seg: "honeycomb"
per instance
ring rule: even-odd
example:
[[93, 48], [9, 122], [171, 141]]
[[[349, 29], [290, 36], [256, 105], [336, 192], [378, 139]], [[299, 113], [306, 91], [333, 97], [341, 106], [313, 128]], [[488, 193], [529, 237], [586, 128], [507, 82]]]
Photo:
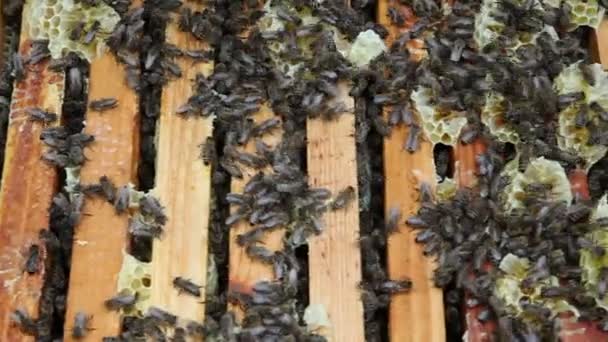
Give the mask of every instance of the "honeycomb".
[[519, 135], [512, 129], [508, 123], [504, 122], [502, 116], [504, 113], [504, 97], [497, 93], [490, 93], [486, 95], [486, 101], [482, 109], [481, 118], [482, 122], [487, 126], [492, 134], [501, 142], [517, 144], [519, 141]]
[[474, 39], [480, 49], [486, 46], [497, 39], [504, 28], [503, 24], [495, 20], [491, 13], [499, 10], [498, 0], [483, 0], [479, 13], [475, 17], [475, 22]]
[[506, 310], [512, 314], [518, 316], [523, 319], [531, 318], [533, 321], [535, 317], [527, 317], [525, 311], [521, 306], [522, 300], [525, 296], [526, 301], [534, 304], [541, 305], [550, 309], [552, 317], [564, 312], [572, 312], [577, 318], [580, 314], [577, 309], [566, 301], [562, 299], [554, 298], [546, 298], [541, 295], [542, 289], [546, 287], [559, 286], [559, 281], [557, 277], [551, 276], [537, 283], [530, 289], [525, 289], [525, 294], [521, 287], [522, 280], [526, 278], [531, 268], [530, 261], [526, 258], [521, 258], [512, 254], [507, 254], [501, 261], [499, 268], [502, 271], [496, 280], [495, 292], [495, 296], [502, 301]]
[[[71, 51], [90, 61], [103, 53], [105, 49], [105, 39], [113, 30], [120, 19], [118, 13], [104, 2], [100, 2], [95, 6], [86, 7], [83, 3], [72, 0], [33, 0], [31, 6], [30, 36], [35, 39], [49, 39], [49, 49], [53, 58], [59, 58]], [[73, 41], [69, 37], [75, 26], [80, 22], [85, 22], [83, 37], [96, 20], [100, 23], [99, 30], [92, 42], [88, 45], [78, 41]]]
[[445, 178], [444, 180], [436, 185], [435, 194], [438, 201], [447, 201], [451, 199], [456, 193], [458, 188], [456, 182], [451, 178]]
[[427, 137], [433, 144], [440, 143], [453, 146], [457, 143], [462, 129], [467, 124], [467, 120], [463, 113], [454, 111], [441, 111], [434, 108], [432, 104], [432, 98], [431, 89], [420, 87], [415, 91], [413, 91], [411, 96], [421, 120], [423, 129]]
[[[608, 297], [600, 298], [599, 293], [597, 288], [599, 280], [600, 270], [603, 267], [608, 267], [608, 255], [599, 256], [588, 250], [584, 249], [580, 253], [580, 265], [583, 271], [582, 276], [586, 288], [590, 293], [590, 294], [595, 296], [597, 304], [601, 307], [608, 310]], [[607, 195], [604, 195], [598, 202], [597, 206], [592, 215], [591, 220], [593, 221], [602, 218], [608, 217], [608, 202]], [[602, 229], [589, 234], [587, 238], [603, 246], [608, 246], [608, 230]]]
[[367, 65], [370, 61], [387, 50], [386, 46], [380, 36], [372, 30], [368, 30], [361, 32], [353, 43], [347, 57], [355, 66], [360, 67]]
[[[563, 70], [553, 83], [559, 95], [582, 91], [585, 95], [585, 98], [579, 102], [571, 105], [560, 112], [559, 117], [558, 144], [561, 149], [583, 157], [587, 163], [588, 168], [604, 156], [608, 150], [608, 147], [588, 144], [589, 131], [586, 127], [578, 128], [575, 124], [575, 119], [581, 105], [596, 102], [604, 108], [608, 108], [608, 72], [603, 71], [601, 64], [593, 64], [589, 66], [595, 79], [594, 85], [589, 84], [584, 78], [583, 74], [579, 67], [579, 63], [576, 63]], [[596, 122], [599, 120], [598, 113], [588, 110], [589, 121]]]
[[515, 209], [521, 209], [525, 208], [523, 201], [526, 195], [525, 186], [533, 183], [551, 185], [550, 196], [550, 201], [563, 201], [569, 204], [572, 202], [572, 195], [569, 182], [564, 169], [558, 162], [541, 157], [530, 161], [530, 162], [523, 173], [517, 170], [517, 162], [512, 162], [505, 167], [505, 174], [511, 178], [511, 182], [505, 189], [503, 201], [506, 210], [510, 212]]
[[580, 26], [588, 26], [594, 28], [598, 27], [604, 15], [605, 9], [599, 5], [597, 0], [567, 0], [564, 2], [570, 6], [570, 29], [575, 29]]
[[150, 263], [142, 262], [130, 255], [123, 252], [123, 264], [118, 276], [118, 293], [137, 294], [138, 300], [132, 309], [124, 312], [125, 315], [142, 316], [147, 310], [150, 304], [151, 288], [151, 267]]

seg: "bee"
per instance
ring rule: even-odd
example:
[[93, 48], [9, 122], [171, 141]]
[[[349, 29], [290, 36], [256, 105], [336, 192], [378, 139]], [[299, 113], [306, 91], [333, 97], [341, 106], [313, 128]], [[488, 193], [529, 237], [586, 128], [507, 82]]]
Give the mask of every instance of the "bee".
[[191, 295], [196, 297], [200, 297], [201, 293], [200, 288], [203, 287], [195, 284], [190, 280], [180, 277], [175, 277], [173, 281], [173, 285], [181, 294], [181, 292], [185, 292]]
[[118, 310], [132, 307], [136, 302], [139, 294], [120, 293], [115, 296], [109, 299], [107, 299], [104, 303], [108, 310]]
[[69, 37], [70, 40], [77, 41], [81, 38], [84, 31], [85, 26], [85, 22], [83, 21], [78, 21], [74, 26], [70, 32]]
[[38, 272], [40, 268], [40, 248], [37, 244], [33, 244], [29, 247], [28, 256], [25, 265], [25, 269], [27, 273], [32, 274], [38, 273]]
[[115, 195], [114, 204], [115, 210], [117, 214], [120, 214], [124, 212], [129, 208], [130, 204], [130, 194], [131, 190], [130, 189], [126, 184], [118, 189]]
[[150, 195], [146, 195], [140, 199], [139, 203], [139, 207], [142, 214], [153, 217], [156, 223], [162, 225], [166, 224], [167, 217], [164, 213], [164, 208], [160, 203], [158, 199]]
[[591, 253], [597, 257], [602, 257], [607, 254], [606, 253], [606, 247], [601, 245], [596, 241], [594, 239], [590, 239], [582, 237], [578, 237], [577, 240], [577, 244], [582, 248], [587, 249], [592, 252]]
[[204, 165], [209, 166], [217, 157], [217, 153], [215, 147], [215, 142], [213, 138], [214, 137], [207, 137], [205, 141], [201, 146], [201, 152], [200, 156], [203, 161]]
[[416, 151], [418, 149], [419, 145], [419, 141], [420, 127], [416, 125], [413, 125], [409, 127], [408, 134], [405, 144], [405, 148], [408, 152], [412, 153]]
[[605, 110], [598, 102], [594, 101], [589, 105], [589, 109], [590, 109], [597, 113], [600, 119], [604, 121], [608, 121], [608, 111]]
[[575, 117], [575, 126], [578, 128], [582, 128], [587, 126], [589, 122], [588, 109], [586, 105], [582, 105], [581, 107], [580, 105], [578, 112]]
[[224, 156], [221, 157], [219, 163], [222, 168], [232, 177], [236, 178], [241, 179], [243, 178], [243, 174], [239, 167], [235, 165], [234, 161]]
[[145, 317], [153, 320], [164, 325], [175, 326], [177, 322], [177, 316], [170, 313], [157, 307], [152, 306], [148, 308]]
[[582, 92], [573, 92], [571, 93], [564, 94], [558, 96], [558, 104], [561, 109], [565, 108], [574, 103], [582, 100], [585, 98], [585, 94]]
[[39, 108], [29, 108], [31, 109], [27, 109], [27, 111], [29, 115], [29, 120], [43, 123], [48, 124], [46, 123], [51, 123], [57, 120], [58, 117], [57, 114], [51, 112], [45, 111]]
[[348, 186], [342, 190], [336, 195], [335, 199], [331, 202], [330, 206], [332, 210], [337, 210], [345, 208], [354, 200], [356, 196], [356, 192], [355, 188], [351, 186]]
[[386, 221], [386, 230], [388, 234], [393, 233], [397, 231], [399, 222], [401, 219], [401, 212], [399, 208], [397, 207], [391, 207], [389, 210]]
[[115, 198], [116, 192], [117, 190], [115, 186], [108, 177], [104, 175], [100, 177], [99, 181], [99, 185], [101, 192], [103, 196], [108, 202], [113, 203]]
[[271, 118], [263, 121], [253, 127], [252, 131], [252, 135], [258, 137], [262, 136], [265, 134], [270, 132], [281, 124], [281, 119], [277, 117], [273, 117]]
[[17, 309], [11, 313], [10, 316], [11, 321], [15, 323], [23, 333], [32, 336], [36, 336], [37, 332], [37, 326], [35, 320], [29, 316], [29, 315], [25, 310], [21, 309]]
[[28, 62], [30, 65], [34, 65], [50, 56], [50, 52], [48, 48], [49, 40], [33, 40], [32, 43], [32, 47], [29, 54], [28, 58]]
[[428, 228], [428, 224], [419, 216], [411, 216], [406, 220], [406, 224], [410, 226], [415, 228], [422, 229]]
[[272, 264], [274, 260], [275, 256], [275, 252], [272, 251], [262, 246], [257, 245], [253, 244], [249, 244], [245, 249], [246, 252], [249, 257], [267, 264]]
[[118, 105], [118, 100], [115, 98], [107, 97], [109, 98], [101, 98], [90, 102], [89, 107], [92, 110], [102, 112], [111, 109], [116, 108]]
[[83, 38], [83, 43], [88, 45], [92, 43], [100, 29], [100, 22], [96, 20], [93, 23]]
[[165, 59], [161, 61], [161, 64], [164, 70], [165, 70], [172, 74], [173, 76], [178, 78], [182, 76], [182, 71], [178, 64], [172, 61]]
[[236, 334], [236, 326], [234, 314], [231, 312], [226, 312], [221, 318], [219, 323], [219, 327], [220, 335], [223, 337], [224, 341], [237, 341]]
[[80, 339], [85, 337], [92, 328], [90, 328], [90, 323], [93, 317], [82, 312], [77, 312], [74, 317], [74, 324], [72, 328], [72, 337], [76, 339]]
[[403, 16], [400, 12], [398, 8], [393, 7], [389, 7], [388, 10], [387, 15], [389, 18], [392, 24], [399, 27], [403, 26], [405, 24], [405, 20]]
[[173, 332], [173, 336], [171, 338], [172, 342], [186, 342], [186, 338], [187, 334], [186, 333], [186, 329], [182, 327], [176, 327]]
[[379, 134], [384, 137], [388, 137], [391, 133], [391, 129], [390, 125], [386, 122], [384, 120], [381, 115], [373, 115], [371, 119], [372, 126], [378, 134]]
[[238, 234], [236, 238], [236, 241], [239, 246], [246, 246], [256, 242], [261, 242], [261, 239], [264, 234], [265, 230], [266, 229], [258, 228], [254, 228], [242, 234]]
[[409, 280], [385, 280], [375, 286], [376, 290], [384, 293], [393, 294], [406, 292], [410, 290], [412, 286], [412, 282]]

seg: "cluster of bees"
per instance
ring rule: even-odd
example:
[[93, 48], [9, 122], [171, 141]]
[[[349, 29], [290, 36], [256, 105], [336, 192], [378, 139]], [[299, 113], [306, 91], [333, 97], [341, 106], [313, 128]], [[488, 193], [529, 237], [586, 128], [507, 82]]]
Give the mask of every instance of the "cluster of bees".
[[[566, 3], [550, 8], [531, 0], [523, 3], [507, 0], [494, 4], [501, 10], [488, 14], [502, 29], [480, 47], [479, 14], [484, 5], [478, 1], [457, 1], [446, 13], [436, 1], [398, 1], [412, 7], [419, 20], [367, 67], [354, 67], [339, 50], [336, 34], [351, 42], [365, 29], [385, 38], [388, 31], [340, 2], [305, 0], [271, 1], [262, 8], [257, 1], [208, 0], [206, 9], [194, 12], [175, 0], [155, 0], [128, 11], [124, 2], [117, 3], [121, 19], [107, 38], [108, 47], [126, 68], [126, 82], [144, 98], [142, 153], [153, 164], [154, 119], [158, 116], [158, 95], [162, 86], [183, 74], [175, 59], [186, 58], [193, 62], [214, 61], [214, 72], [193, 79], [193, 95], [173, 114], [188, 117], [215, 117], [215, 138], [201, 142], [201, 162], [212, 166], [214, 185], [221, 190], [230, 178], [244, 178], [244, 170], [255, 170], [241, 193], [222, 193], [218, 203], [230, 204], [231, 213], [212, 222], [213, 234], [227, 235], [230, 227], [245, 221], [255, 228], [237, 236], [237, 243], [249, 257], [272, 267], [276, 280], [257, 283], [249, 294], [232, 290], [212, 295], [221, 305], [208, 305], [206, 322], [184, 321], [175, 314], [151, 306], [142, 317], [125, 317], [124, 333], [104, 341], [133, 341], [150, 337], [165, 341], [169, 330], [175, 342], [189, 337], [215, 337], [223, 341], [248, 340], [324, 341], [305, 326], [301, 291], [305, 266], [295, 253], [312, 235], [323, 234], [323, 212], [346, 209], [357, 196], [352, 186], [334, 194], [324, 188], [310, 188], [305, 170], [306, 119], [316, 117], [330, 121], [354, 109], [357, 120], [357, 141], [361, 147], [374, 135], [389, 136], [394, 126], [409, 126], [404, 151], [417, 152], [420, 140], [432, 130], [446, 134], [436, 141], [467, 144], [481, 138], [489, 148], [477, 158], [479, 177], [476, 189], [459, 190], [450, 200], [435, 200], [428, 184], [420, 184], [421, 210], [406, 222], [418, 231], [417, 242], [425, 244], [425, 254], [438, 256], [439, 264], [434, 276], [437, 286], [449, 289], [447, 318], [456, 323], [464, 290], [473, 296], [467, 305], [488, 305], [477, 318], [481, 321], [498, 319], [498, 333], [509, 340], [532, 335], [555, 338], [551, 303], [561, 299], [577, 310], [580, 319], [599, 321], [602, 328], [608, 327], [608, 316], [595, 302], [608, 290], [608, 270], [602, 268], [592, 290], [585, 282], [585, 270], [580, 266], [581, 250], [602, 258], [606, 248], [591, 234], [604, 226], [604, 220], [594, 218], [595, 203], [575, 196], [571, 204], [552, 198], [552, 184], [540, 181], [527, 184], [520, 199], [526, 209], [504, 210], [504, 194], [511, 179], [504, 171], [513, 159], [521, 173], [539, 156], [557, 161], [567, 172], [584, 164], [575, 153], [560, 148], [557, 137], [560, 110], [586, 98], [583, 92], [558, 94], [552, 84], [565, 67], [581, 61], [584, 76], [590, 61], [583, 43], [583, 29], [572, 30]], [[31, 245], [24, 271], [38, 273], [42, 248], [55, 263], [69, 264], [71, 237], [86, 196], [98, 196], [113, 204], [118, 215], [137, 209], [128, 231], [136, 238], [159, 238], [167, 218], [159, 201], [148, 194], [135, 198], [130, 186], [117, 187], [103, 176], [97, 184], [76, 184], [56, 196], [51, 211], [51, 229], [41, 232], [45, 246]], [[405, 218], [387, 202], [389, 215], [380, 224], [378, 219], [360, 231], [364, 281], [361, 285], [368, 340], [380, 340], [382, 334], [374, 328], [375, 312], [386, 308], [392, 294], [408, 291], [412, 285], [408, 279], [390, 279], [383, 264], [386, 239]], [[43, 158], [57, 167], [76, 172], [85, 161], [84, 150], [95, 138], [78, 130], [61, 126], [44, 128], [41, 138], [48, 149]], [[21, 309], [14, 312], [11, 319], [27, 333], [49, 338], [49, 317], [65, 312], [65, 268], [52, 266], [42, 300], [43, 313], [37, 322]], [[506, 303], [497, 289], [505, 275], [504, 260], [514, 258], [528, 258], [530, 265], [520, 283], [523, 295], [516, 304]], [[83, 66], [69, 56], [49, 62], [49, 68], [67, 71], [67, 97], [82, 98], [85, 87]], [[180, 30], [209, 44], [209, 49], [184, 50], [162, 41], [170, 13], [174, 13]], [[496, 115], [518, 140], [500, 141], [482, 119], [487, 97], [479, 94], [501, 94]], [[49, 59], [48, 42], [37, 40], [27, 57], [15, 53], [11, 59], [12, 78], [23, 80], [27, 64]], [[598, 130], [602, 127], [584, 114], [592, 110], [603, 121], [607, 111], [596, 101], [576, 115], [576, 125]], [[177, 292], [211, 301], [201, 287], [182, 276], [172, 280]], [[100, 25], [76, 23], [69, 37], [84, 43], [95, 40]], [[107, 310], [123, 310], [137, 303], [137, 295], [120, 293], [105, 302]], [[73, 319], [73, 337], [82, 338], [94, 327], [88, 314], [80, 311]], [[285, 231], [283, 249], [270, 251], [262, 242], [266, 233], [278, 230]], [[58, 116], [41, 108], [29, 108], [29, 119], [48, 127]], [[350, 95], [356, 98], [355, 108], [348, 108], [338, 100], [340, 82], [352, 82]], [[114, 97], [90, 100], [89, 109], [102, 112], [120, 105]], [[413, 39], [425, 41], [424, 57], [418, 61], [406, 48]], [[265, 102], [277, 115], [260, 123], [252, 118]], [[382, 181], [365, 180], [362, 201], [368, 201]], [[388, 15], [395, 26], [403, 27], [406, 21], [400, 9], [390, 7]], [[226, 301], [243, 309], [245, 319], [238, 325], [232, 313], [225, 311]], [[267, 144], [264, 137], [282, 131], [281, 140], [275, 145]], [[449, 160], [443, 152], [437, 166], [444, 177]], [[459, 120], [457, 132], [440, 130], [454, 120]], [[256, 151], [246, 152], [242, 146], [252, 141]], [[561, 288], [548, 281], [553, 276], [561, 282]], [[390, 108], [386, 121], [381, 115], [383, 107]], [[265, 23], [270, 12], [277, 25]], [[460, 327], [453, 327], [453, 334], [461, 335]], [[218, 253], [218, 266], [226, 265]]]

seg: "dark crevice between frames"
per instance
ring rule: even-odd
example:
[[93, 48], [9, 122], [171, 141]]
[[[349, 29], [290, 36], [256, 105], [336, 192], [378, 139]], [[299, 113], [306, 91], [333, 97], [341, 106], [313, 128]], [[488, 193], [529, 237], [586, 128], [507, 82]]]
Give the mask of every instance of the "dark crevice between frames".
[[[144, 2], [144, 47], [141, 51], [140, 59], [141, 67], [141, 76], [139, 86], [140, 114], [140, 128], [138, 174], [138, 191], [150, 191], [155, 185], [157, 152], [155, 144], [157, 124], [160, 115], [161, 101], [163, 86], [162, 77], [160, 77], [158, 62], [155, 62], [152, 66], [146, 65], [147, 52], [160, 51], [165, 40], [166, 17], [157, 11], [153, 2], [148, 1]], [[137, 237], [131, 237], [130, 246], [130, 253], [137, 259], [143, 262], [150, 262], [152, 257], [152, 238]]]
[[[58, 168], [59, 176], [57, 187], [57, 192], [49, 209], [50, 218], [49, 231], [42, 230], [41, 237], [46, 246], [47, 253], [46, 264], [46, 277], [41, 297], [38, 327], [38, 341], [50, 341], [62, 338], [65, 320], [66, 302], [69, 280], [74, 229], [78, 221], [75, 215], [80, 214], [79, 209], [72, 211], [70, 206], [77, 201], [76, 197], [66, 191], [66, 170]], [[85, 86], [89, 68], [87, 63], [73, 54], [65, 58], [67, 62], [65, 90], [62, 108], [61, 125], [66, 128], [68, 134], [75, 134], [81, 132], [84, 127], [87, 99], [86, 88]]]
[[[384, 224], [385, 204], [384, 199], [383, 154], [383, 136], [375, 129], [369, 130], [370, 124], [370, 116], [379, 115], [379, 110], [365, 94], [355, 100], [358, 181], [359, 195], [360, 223], [362, 267], [362, 297], [364, 308], [366, 341], [388, 341], [388, 296], [380, 294], [374, 290], [376, 284], [388, 278], [386, 267], [387, 263], [386, 256], [387, 231]], [[380, 303], [375, 306], [371, 303]]]

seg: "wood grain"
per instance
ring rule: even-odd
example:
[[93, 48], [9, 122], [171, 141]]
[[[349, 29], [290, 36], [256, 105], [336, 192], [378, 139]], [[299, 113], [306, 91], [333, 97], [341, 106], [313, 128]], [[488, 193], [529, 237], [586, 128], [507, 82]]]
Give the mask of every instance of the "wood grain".
[[[203, 321], [205, 309], [202, 298], [180, 294], [171, 284], [175, 277], [180, 276], [191, 280], [197, 284], [205, 286], [207, 275], [207, 241], [210, 210], [211, 182], [211, 167], [204, 164], [200, 157], [202, 143], [213, 133], [213, 117], [187, 119], [175, 114], [177, 108], [184, 104], [193, 92], [193, 81], [198, 73], [209, 75], [212, 71], [213, 63], [199, 63], [192, 65], [192, 60], [180, 59], [176, 62], [182, 69], [183, 77], [169, 83], [163, 90], [161, 101], [161, 113], [159, 123], [155, 193], [165, 207], [169, 220], [165, 226], [166, 234], [160, 239], [155, 239], [152, 252], [152, 281], [151, 304], [174, 313], [185, 319]], [[168, 25], [166, 33], [167, 41], [184, 50], [204, 49], [206, 45], [197, 40], [190, 34], [180, 32], [175, 19]], [[188, 1], [183, 4], [195, 10], [202, 9], [193, 1]]]
[[[247, 256], [245, 249], [237, 244], [236, 237], [240, 234], [247, 232], [255, 227], [246, 220], [241, 220], [232, 227], [230, 231], [229, 254], [229, 290], [246, 293], [250, 293], [253, 285], [260, 281], [275, 279], [274, 278], [272, 267], [268, 265], [252, 259]], [[266, 233], [263, 237], [261, 242], [265, 248], [275, 251], [282, 249], [283, 243], [284, 230], [279, 228]], [[240, 167], [243, 174], [243, 179], [233, 178], [231, 182], [231, 192], [242, 193], [247, 182], [259, 171], [254, 169], [243, 166]], [[275, 146], [281, 141], [282, 129], [276, 129], [260, 138], [271, 147]], [[253, 115], [254, 122], [258, 123], [276, 116], [268, 106], [264, 104], [257, 113]], [[255, 143], [251, 139], [242, 149], [247, 152], [251, 153], [255, 153]], [[243, 313], [240, 307], [231, 306], [231, 310], [235, 312], [237, 319], [241, 319]], [[267, 169], [261, 172], [268, 172], [271, 170]]]
[[[432, 278], [436, 266], [434, 260], [423, 255], [423, 246], [415, 242], [416, 233], [404, 223], [400, 223], [398, 232], [389, 236], [387, 251], [389, 276], [394, 279], [410, 278], [414, 284], [411, 292], [393, 296], [390, 306], [389, 319], [389, 336], [391, 341], [445, 341], [444, 311], [442, 290], [435, 287]], [[432, 144], [427, 140], [420, 141], [420, 148], [414, 153], [407, 152], [403, 147], [408, 135], [408, 127], [396, 127], [384, 142], [385, 208], [399, 207], [404, 218], [416, 213], [419, 207], [418, 196], [419, 183], [424, 182], [434, 186], [436, 182]], [[397, 1], [383, 0], [378, 2], [378, 21], [389, 29], [389, 36], [386, 40], [388, 45], [402, 32], [406, 31], [416, 20], [410, 8], [397, 4]], [[389, 6], [399, 9], [407, 22], [403, 28], [398, 28], [392, 25], [387, 15]], [[422, 58], [421, 42], [412, 41], [408, 48], [414, 58]]]
[[590, 39], [590, 46], [591, 52], [594, 57], [595, 61], [603, 65], [604, 69], [608, 69], [608, 18], [604, 18], [596, 30], [592, 31]]
[[[455, 169], [455, 177], [457, 184], [460, 188], [474, 188], [477, 184], [477, 176], [478, 166], [475, 158], [486, 151], [486, 145], [482, 139], [478, 139], [470, 144], [463, 144], [459, 142], [455, 147], [454, 151]], [[481, 322], [477, 318], [480, 312], [487, 308], [485, 305], [479, 305], [472, 307], [467, 306], [464, 302], [461, 308], [464, 312], [466, 329], [468, 340], [473, 342], [488, 342], [493, 340], [493, 334], [496, 329], [496, 322], [492, 321]], [[472, 296], [469, 292], [465, 290], [465, 302]], [[485, 267], [491, 268], [491, 264], [487, 263]], [[471, 273], [471, 277], [475, 276]]]
[[[309, 239], [309, 288], [311, 304], [322, 304], [328, 312], [331, 327], [322, 333], [331, 341], [364, 341], [363, 311], [360, 291], [358, 286], [361, 281], [361, 255], [358, 242], [359, 234], [359, 214], [358, 199], [355, 199], [347, 208], [323, 214], [324, 231], [320, 234]], [[319, 118], [307, 120], [307, 152], [309, 183], [311, 187], [327, 188], [335, 195], [349, 186], [358, 189], [357, 177], [355, 131], [355, 119], [353, 113], [344, 113], [334, 120], [326, 121]], [[343, 102], [347, 108], [354, 108], [354, 99], [348, 95], [350, 86], [344, 83], [338, 84], [339, 94], [336, 100]]]
[[[0, 195], [0, 285], [0, 341], [34, 341], [33, 337], [23, 335], [10, 320], [9, 316], [15, 309], [23, 309], [33, 317], [37, 317], [40, 296], [46, 271], [43, 261], [39, 274], [30, 275], [22, 271], [30, 244], [37, 244], [41, 247], [43, 259], [45, 255], [44, 244], [39, 238], [39, 231], [48, 227], [49, 223], [48, 210], [57, 185], [57, 173], [55, 168], [40, 159], [45, 149], [39, 137], [43, 127], [40, 123], [29, 121], [26, 109], [36, 106], [60, 115], [63, 98], [64, 84], [64, 73], [55, 73], [46, 69], [49, 60], [26, 66], [25, 80], [15, 83], [9, 117], [4, 167]], [[29, 0], [24, 6], [19, 50], [21, 54], [28, 54], [31, 46], [28, 21], [30, 10]]]
[[[128, 247], [128, 214], [117, 215], [112, 204], [101, 198], [86, 198], [82, 219], [75, 229], [65, 328], [65, 341], [73, 341], [71, 330], [76, 312], [84, 312], [93, 316], [91, 327], [93, 328], [85, 338], [77, 341], [99, 341], [105, 336], [114, 336], [120, 332], [120, 313], [106, 309], [104, 305], [105, 300], [116, 294], [118, 274], [122, 266], [124, 250]], [[87, 160], [81, 171], [81, 184], [90, 184], [98, 182], [100, 177], [105, 175], [118, 186], [136, 181], [139, 141], [139, 124], [138, 95], [125, 83], [125, 70], [109, 51], [92, 61], [90, 66], [89, 101], [111, 96], [118, 99], [118, 107], [102, 112], [87, 110], [85, 132], [94, 135], [95, 140], [85, 152]]]
[[[565, 342], [605, 341], [608, 340], [608, 334], [598, 329], [597, 322], [577, 322], [573, 317], [566, 315], [560, 315], [561, 323], [563, 327], [559, 337]], [[596, 63], [601, 63], [604, 69], [608, 71], [608, 19], [605, 18], [597, 29], [591, 32], [590, 49]], [[568, 175], [572, 191], [574, 195], [578, 195], [581, 199], [585, 200], [590, 198], [587, 175], [585, 170], [581, 169], [575, 169]]]

